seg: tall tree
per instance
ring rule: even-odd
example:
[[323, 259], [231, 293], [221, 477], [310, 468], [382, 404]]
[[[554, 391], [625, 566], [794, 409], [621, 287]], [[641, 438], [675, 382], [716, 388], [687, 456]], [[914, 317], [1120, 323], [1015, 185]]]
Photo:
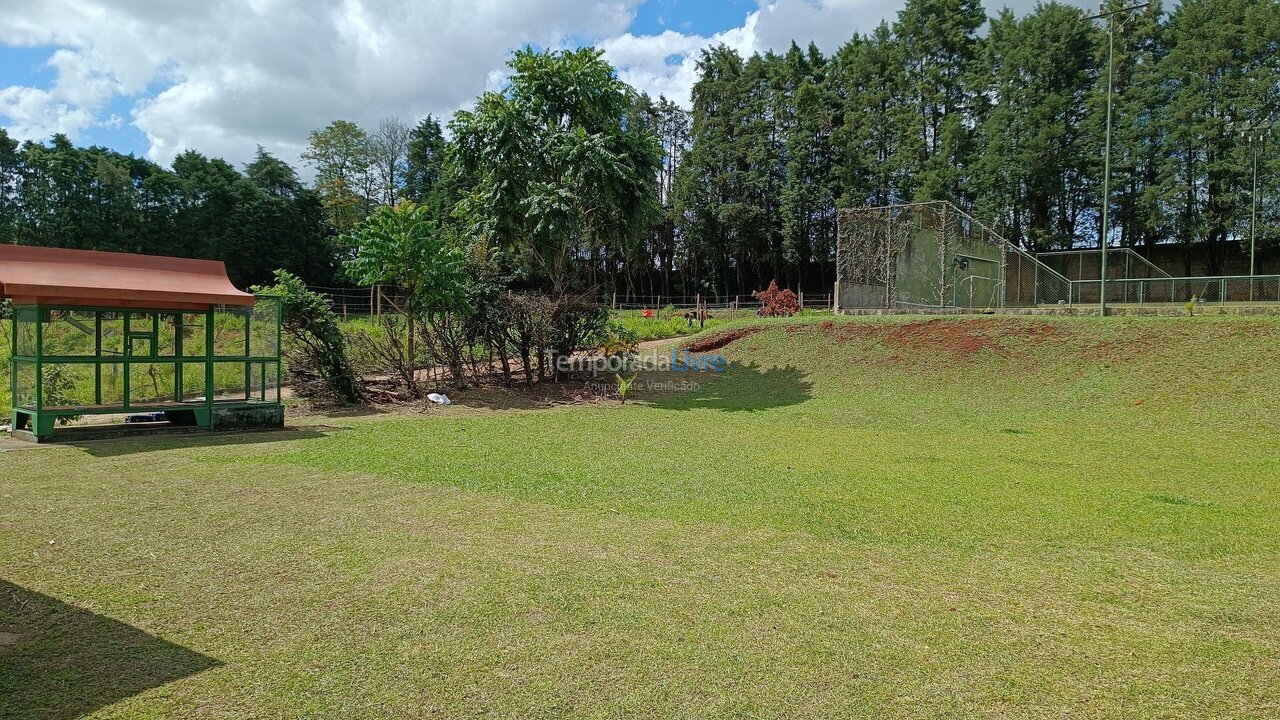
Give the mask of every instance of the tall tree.
[[966, 167], [972, 153], [973, 105], [976, 99], [972, 88], [972, 63], [978, 52], [977, 30], [988, 20], [979, 0], [907, 0], [893, 28], [902, 45], [903, 59], [910, 82], [910, 96], [915, 132], [908, 136], [911, 150], [909, 170], [917, 179], [917, 200], [947, 199], [967, 206]]
[[1162, 172], [1161, 193], [1174, 219], [1174, 236], [1183, 244], [1204, 243], [1210, 274], [1222, 271], [1227, 242], [1245, 235], [1251, 169], [1249, 151], [1240, 136], [1237, 125], [1276, 116], [1278, 110], [1280, 66], [1280, 14], [1274, 0], [1186, 0], [1173, 12], [1169, 22], [1170, 50], [1161, 63], [1161, 80], [1169, 85], [1169, 103], [1162, 120], [1167, 160]]
[[307, 149], [301, 154], [301, 158], [316, 170], [315, 186], [322, 198], [331, 224], [341, 233], [350, 232], [368, 213], [374, 204], [373, 191], [376, 185], [373, 154], [368, 134], [355, 123], [339, 119], [325, 127], [311, 132]]
[[394, 205], [401, 196], [407, 173], [407, 158], [411, 136], [411, 129], [399, 118], [388, 117], [380, 120], [377, 126], [369, 135], [369, 144], [372, 163], [377, 180], [378, 201], [385, 205]]
[[634, 91], [619, 80], [598, 49], [586, 48], [575, 51], [518, 51], [509, 64], [513, 73], [504, 92], [481, 95], [473, 111], [459, 112], [450, 124], [455, 140], [455, 172], [466, 176], [467, 191], [456, 209], [473, 235], [486, 237], [500, 245], [520, 250], [557, 293], [567, 290], [575, 279], [574, 269], [581, 259], [595, 257], [598, 249], [635, 243], [647, 230], [657, 211], [653, 181], [661, 160], [661, 147], [642, 121], [630, 122]]
[[[1153, 0], [1146, 11], [1118, 18], [1122, 24], [1117, 32], [1115, 44], [1112, 157], [1113, 221], [1120, 231], [1119, 243], [1125, 246], [1141, 246], [1149, 253], [1154, 251], [1156, 243], [1172, 234], [1170, 223], [1161, 203], [1160, 178], [1166, 140], [1161, 121], [1169, 102], [1169, 85], [1160, 78], [1160, 68], [1168, 49], [1167, 26], [1162, 22], [1161, 1]], [[1105, 45], [1099, 32], [1097, 53], [1099, 67], [1096, 99], [1090, 103], [1087, 123], [1094, 138], [1102, 138], [1105, 132]], [[1113, 10], [1123, 7], [1118, 0], [1111, 0], [1106, 7]]]
[[883, 22], [868, 36], [855, 36], [839, 50], [834, 61], [830, 83], [840, 103], [840, 124], [834, 131], [833, 141], [839, 154], [839, 201], [842, 206], [882, 205], [909, 200], [914, 196], [916, 177], [905, 170], [913, 159], [905, 136], [911, 133], [911, 111], [907, 103], [908, 80], [905, 71], [901, 43], [893, 36], [889, 25]]
[[669, 297], [672, 292], [672, 274], [675, 268], [678, 222], [675, 205], [676, 180], [679, 168], [690, 143], [690, 114], [678, 105], [661, 96], [647, 109], [651, 116], [649, 123], [662, 147], [663, 157], [661, 168], [656, 178], [657, 195], [661, 216], [654, 228], [651, 257], [656, 264], [660, 279], [660, 293]]
[[21, 176], [22, 168], [18, 142], [10, 137], [4, 128], [0, 128], [0, 244], [9, 244], [17, 242], [18, 215], [21, 204]]
[[784, 138], [785, 150], [784, 183], [781, 195], [783, 258], [787, 265], [797, 269], [796, 286], [823, 284], [822, 268], [833, 258], [835, 247], [835, 209], [839, 194], [838, 171], [833, 135], [839, 121], [839, 104], [828, 78], [830, 68], [815, 46], [811, 45], [802, 63], [795, 48], [787, 54], [786, 73], [799, 79], [788, 84], [795, 120], [786, 130]]
[[432, 205], [444, 174], [444, 165], [446, 153], [446, 145], [439, 120], [429, 114], [410, 131], [407, 149], [406, 168], [403, 193], [405, 198], [415, 203]]
[[976, 213], [981, 217], [993, 221], [1007, 239], [1036, 251], [1071, 247], [1083, 219], [1095, 208], [1095, 158], [1101, 147], [1085, 125], [1089, 100], [1096, 83], [1095, 48], [1099, 40], [1097, 31], [1078, 9], [1053, 2], [1037, 6], [1033, 12], [1018, 20], [1006, 7], [991, 24], [981, 61], [987, 82], [984, 95], [993, 102], [977, 132], [981, 152], [973, 168], [971, 183], [977, 198]]
[[743, 101], [741, 80], [744, 70], [743, 60], [736, 51], [722, 45], [703, 51], [697, 63], [699, 77], [692, 89], [691, 146], [677, 174], [676, 207], [681, 224], [679, 255], [684, 271], [686, 292], [728, 291], [728, 273], [732, 265], [730, 242], [737, 229], [734, 208], [742, 202], [738, 177], [741, 149], [737, 114]]

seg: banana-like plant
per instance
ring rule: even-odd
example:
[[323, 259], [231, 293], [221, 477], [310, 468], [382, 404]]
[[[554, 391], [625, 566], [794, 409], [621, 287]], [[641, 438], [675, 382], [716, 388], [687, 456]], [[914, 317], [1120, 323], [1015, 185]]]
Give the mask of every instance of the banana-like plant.
[[639, 375], [634, 373], [631, 378], [624, 378], [621, 374], [617, 374], [616, 378], [619, 396], [622, 404], [625, 404], [627, 397], [634, 382]]

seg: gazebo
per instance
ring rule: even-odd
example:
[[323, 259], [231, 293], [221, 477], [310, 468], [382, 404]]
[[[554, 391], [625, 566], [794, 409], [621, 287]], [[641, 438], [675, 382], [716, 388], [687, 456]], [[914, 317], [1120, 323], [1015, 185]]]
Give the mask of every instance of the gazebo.
[[13, 302], [10, 371], [13, 434], [38, 441], [54, 439], [56, 425], [91, 416], [125, 421], [117, 427], [183, 426], [208, 429], [283, 426], [283, 407], [280, 401], [280, 304], [277, 298], [242, 293], [229, 282], [223, 262], [94, 251], [0, 245], [0, 296]]

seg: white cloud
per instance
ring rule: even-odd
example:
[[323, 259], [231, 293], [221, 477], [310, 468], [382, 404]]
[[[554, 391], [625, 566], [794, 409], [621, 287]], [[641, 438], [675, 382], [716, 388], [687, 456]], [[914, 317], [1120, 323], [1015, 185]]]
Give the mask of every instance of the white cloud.
[[18, 46], [58, 46], [49, 63], [57, 77], [48, 89], [15, 86], [0, 89], [0, 120], [14, 136], [40, 139], [56, 132], [76, 133], [110, 118], [100, 118], [107, 103], [119, 97], [134, 98], [131, 122], [148, 137], [150, 158], [164, 163], [187, 147], [240, 162], [247, 160], [258, 143], [294, 162], [310, 131], [340, 117], [371, 125], [391, 114], [412, 122], [430, 112], [446, 116], [498, 79], [511, 49], [530, 43], [555, 48], [578, 38], [612, 37], [624, 33], [640, 0], [545, 0], [537, 3], [496, 0], [61, 0], [0, 0], [0, 43]]
[[6, 127], [10, 134], [18, 139], [35, 137], [44, 138], [56, 133], [63, 133], [73, 137], [81, 130], [93, 124], [95, 115], [92, 110], [70, 105], [54, 92], [31, 87], [12, 86], [0, 89], [0, 115], [6, 118]]
[[833, 52], [856, 32], [869, 32], [884, 19], [893, 19], [902, 4], [899, 0], [777, 0], [761, 4], [757, 35], [758, 49], [786, 50], [793, 40], [802, 48], [813, 42], [824, 52]]
[[678, 33], [669, 29], [658, 35], [637, 36], [628, 34], [601, 42], [607, 58], [617, 66], [623, 79], [654, 96], [661, 94], [687, 107], [691, 88], [696, 79], [696, 65], [701, 49], [724, 44], [745, 55], [770, 50], [782, 51], [789, 47], [793, 39], [803, 47], [813, 40], [824, 52], [832, 52], [851, 37], [854, 32], [870, 30], [883, 18], [894, 16], [902, 0], [761, 0], [758, 9], [745, 15], [742, 26], [708, 36]]
[[639, 36], [628, 33], [599, 43], [607, 58], [619, 71], [619, 76], [625, 81], [655, 97], [662, 95], [675, 102], [687, 105], [691, 88], [696, 79], [696, 64], [700, 50], [723, 43], [744, 53], [750, 53], [754, 47], [753, 36], [756, 14], [752, 12], [742, 27], [708, 37], [684, 34], [667, 29], [659, 35]]
[[[696, 64], [700, 51], [723, 43], [745, 55], [771, 50], [781, 52], [788, 48], [793, 40], [803, 48], [813, 41], [823, 53], [832, 54], [856, 32], [869, 33], [884, 20], [893, 21], [905, 0], [759, 0], [758, 9], [745, 15], [741, 26], [709, 36], [678, 33], [668, 29], [657, 35], [636, 36], [629, 33], [600, 43], [608, 59], [619, 68], [621, 78], [653, 96], [662, 95], [687, 107], [691, 88], [696, 79]], [[1019, 13], [1031, 10], [1037, 0], [1009, 0], [1006, 4]], [[1086, 7], [1091, 0], [1066, 0]], [[987, 10], [994, 14], [995, 4]]]
[[[150, 158], [165, 163], [187, 147], [237, 162], [247, 161], [258, 143], [295, 164], [309, 131], [341, 117], [370, 125], [388, 114], [412, 122], [430, 112], [444, 117], [469, 104], [480, 91], [500, 87], [510, 50], [528, 43], [550, 48], [595, 41], [627, 81], [648, 92], [687, 104], [700, 49], [723, 43], [745, 54], [812, 40], [829, 53], [856, 31], [867, 31], [895, 13], [903, 0], [764, 0], [735, 27], [707, 37], [666, 28], [659, 35], [637, 36], [626, 31], [641, 0], [149, 0], [0, 0], [0, 45], [58, 47], [47, 62], [56, 78], [48, 88], [0, 87], [0, 120], [14, 137], [44, 139], [56, 131], [75, 136], [86, 128], [122, 122], [118, 115], [106, 115], [122, 98], [133, 107], [127, 119], [148, 138]], [[1015, 9], [1027, 10], [1033, 0], [1014, 0]]]

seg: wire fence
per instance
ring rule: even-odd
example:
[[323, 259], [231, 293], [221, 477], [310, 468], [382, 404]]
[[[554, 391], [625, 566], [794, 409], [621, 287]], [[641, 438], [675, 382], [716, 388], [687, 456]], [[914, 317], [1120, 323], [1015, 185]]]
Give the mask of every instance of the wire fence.
[[[762, 304], [750, 295], [718, 296], [696, 295], [611, 295], [600, 299], [601, 303], [619, 311], [667, 310], [682, 311], [700, 309], [710, 312], [746, 310], [757, 311]], [[376, 317], [384, 313], [400, 313], [404, 303], [403, 292], [392, 286], [378, 286], [363, 288], [310, 286], [308, 289], [328, 298], [332, 310], [341, 318], [360, 317]], [[831, 310], [834, 299], [833, 293], [807, 293], [802, 291], [797, 293], [797, 298], [803, 310]]]
[[[616, 310], [674, 309], [681, 310], [692, 310], [698, 308], [710, 311], [758, 310], [763, 303], [749, 295], [716, 296], [708, 295], [676, 296], [654, 295], [650, 296], [638, 295], [629, 296], [610, 296], [601, 301]], [[810, 293], [801, 291], [796, 293], [801, 309], [816, 310], [830, 310], [835, 296], [831, 293]]]
[[1067, 303], [1070, 297], [1070, 284], [1067, 278], [1000, 236], [988, 226], [947, 202], [931, 202], [845, 209], [838, 214], [837, 275], [842, 286], [853, 290], [846, 298], [843, 292], [839, 305], [849, 307], [948, 308], [952, 307], [989, 308]]
[[[1185, 304], [1280, 303], [1280, 275], [1174, 277], [1130, 248], [1080, 249], [1032, 254], [1010, 243], [982, 223], [944, 201], [842, 210], [839, 216], [837, 271], [840, 282], [839, 307], [917, 309], [1026, 307], [1100, 304], [1104, 291], [1107, 304], [1132, 305]], [[1103, 280], [1104, 251], [1107, 271]]]
[[[1280, 303], [1280, 276], [1225, 276], [1201, 277], [1108, 279], [1105, 284], [1106, 301], [1110, 304], [1131, 304], [1140, 306], [1159, 304], [1178, 304], [1190, 302], [1194, 298], [1197, 303], [1212, 304], [1241, 303]], [[1071, 283], [1072, 293], [1071, 304], [1091, 304], [1100, 303], [1103, 283], [1099, 280], [1078, 280]]]
[[[1035, 254], [1036, 259], [1048, 266], [1063, 276], [1074, 281], [1095, 280], [1101, 277], [1102, 248], [1085, 248], [1069, 250], [1040, 252]], [[1171, 275], [1129, 247], [1115, 247], [1107, 249], [1108, 268], [1107, 279], [1165, 278], [1170, 279]]]
[[[1099, 303], [1103, 284], [1099, 279], [1069, 280], [1045, 264], [1029, 260], [1030, 256], [1020, 251], [1004, 253], [999, 276], [960, 275], [951, 282], [944, 307], [1028, 307], [1052, 305], [1087, 305]], [[1107, 304], [1138, 306], [1187, 303], [1194, 297], [1199, 304], [1253, 303], [1257, 304], [1280, 303], [1280, 275], [1260, 276], [1226, 276], [1110, 278], [1105, 282]], [[748, 295], [726, 296], [633, 295], [601, 298], [601, 303], [619, 312], [641, 312], [652, 309], [658, 317], [670, 312], [680, 313], [700, 309], [709, 312], [758, 311], [762, 303]], [[400, 314], [404, 303], [404, 296], [396, 287], [376, 286], [371, 288], [309, 287], [327, 297], [334, 312], [342, 318], [377, 317], [384, 313]], [[835, 294], [799, 292], [797, 296], [803, 310], [833, 310]], [[912, 303], [899, 299], [894, 304], [901, 308], [938, 306]]]
[[371, 287], [339, 288], [316, 286], [308, 286], [309, 290], [329, 298], [331, 309], [340, 317], [344, 319], [355, 317], [380, 317], [383, 313], [402, 314], [406, 301], [406, 296], [399, 287], [388, 285], [379, 285]]

